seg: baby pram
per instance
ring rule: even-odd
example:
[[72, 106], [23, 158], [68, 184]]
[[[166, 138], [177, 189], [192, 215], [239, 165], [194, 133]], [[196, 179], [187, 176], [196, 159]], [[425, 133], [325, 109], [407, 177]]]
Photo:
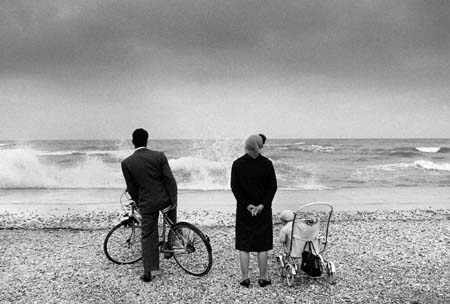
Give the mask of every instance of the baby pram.
[[[279, 275], [286, 278], [288, 286], [292, 286], [296, 275], [314, 277], [324, 277], [330, 283], [334, 283], [335, 266], [333, 262], [328, 261], [323, 258], [323, 254], [327, 246], [329, 225], [333, 209], [331, 204], [324, 202], [315, 202], [301, 206], [294, 214], [294, 219], [287, 224], [292, 226], [291, 234], [283, 249], [285, 252], [277, 257], [278, 271]], [[313, 273], [306, 260], [313, 259], [317, 262]]]

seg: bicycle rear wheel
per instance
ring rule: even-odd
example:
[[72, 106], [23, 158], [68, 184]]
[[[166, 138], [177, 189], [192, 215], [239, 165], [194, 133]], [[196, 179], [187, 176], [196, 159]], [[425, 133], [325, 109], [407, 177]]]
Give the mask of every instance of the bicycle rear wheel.
[[180, 222], [175, 224], [170, 228], [168, 236], [169, 244], [176, 262], [185, 272], [195, 276], [202, 276], [208, 273], [212, 266], [212, 249], [208, 237], [203, 234], [198, 228], [191, 224], [184, 222]]
[[131, 264], [137, 262], [142, 258], [141, 243], [141, 228], [138, 223], [134, 218], [130, 218], [121, 222], [111, 229], [104, 240], [104, 246], [103, 246], [106, 257], [113, 262], [117, 264]]

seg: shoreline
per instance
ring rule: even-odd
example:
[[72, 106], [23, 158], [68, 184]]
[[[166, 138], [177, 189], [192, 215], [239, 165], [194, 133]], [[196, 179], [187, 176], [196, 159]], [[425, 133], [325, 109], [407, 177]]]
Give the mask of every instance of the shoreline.
[[[12, 230], [16, 229], [23, 230], [37, 230], [41, 229], [50, 230], [64, 229], [83, 230], [95, 230], [110, 229], [124, 218], [124, 213], [116, 211], [107, 211], [102, 210], [98, 211], [88, 212], [82, 214], [76, 213], [60, 215], [56, 214], [47, 214], [47, 216], [43, 216], [38, 213], [19, 213], [4, 211], [0, 213], [0, 229], [5, 230], [7, 229]], [[442, 209], [383, 210], [367, 211], [341, 211], [333, 212], [330, 222], [330, 226], [337, 223], [368, 222], [385, 222], [408, 221], [420, 222], [431, 221], [450, 221], [450, 208]], [[178, 210], [178, 221], [183, 221], [188, 222], [200, 227], [216, 228], [225, 227], [234, 227], [235, 221], [235, 213], [226, 211], [190, 210]], [[273, 226], [281, 225], [278, 212], [273, 212]]]
[[[404, 210], [419, 209], [444, 209], [449, 207], [450, 195], [450, 187], [379, 187], [377, 188], [351, 188], [320, 190], [278, 190], [273, 201], [272, 208], [275, 212], [287, 209], [295, 210], [302, 205], [311, 202], [329, 202], [334, 206], [335, 210], [344, 211]], [[43, 214], [50, 211], [62, 214], [76, 212], [82, 213], [100, 210], [117, 210], [121, 209], [119, 200], [122, 190], [117, 189], [0, 189], [0, 211], [17, 212], [37, 212]], [[236, 203], [231, 190], [218, 190], [204, 191], [180, 190], [178, 197], [178, 206], [180, 210], [234, 211]]]
[[[64, 189], [60, 190], [48, 189], [36, 189], [24, 194], [21, 190], [0, 191], [0, 228], [28, 228], [32, 229], [47, 228], [59, 228], [70, 227], [78, 229], [87, 227], [86, 229], [108, 228], [120, 221], [125, 213], [119, 202], [121, 191], [114, 189], [90, 189], [84, 190]], [[274, 223], [278, 223], [278, 215], [281, 210], [286, 209], [296, 210], [305, 203], [322, 201], [329, 202], [334, 206], [332, 221], [353, 220], [359, 220], [359, 217], [377, 219], [401, 219], [405, 218], [420, 219], [428, 219], [438, 216], [442, 218], [448, 217], [450, 194], [450, 187], [419, 187], [415, 188], [351, 188], [335, 190], [305, 191], [291, 191], [281, 190], [277, 192], [272, 205]], [[178, 206], [179, 219], [189, 221], [197, 225], [206, 226], [229, 226], [234, 224], [235, 208], [235, 201], [231, 191], [179, 191]]]

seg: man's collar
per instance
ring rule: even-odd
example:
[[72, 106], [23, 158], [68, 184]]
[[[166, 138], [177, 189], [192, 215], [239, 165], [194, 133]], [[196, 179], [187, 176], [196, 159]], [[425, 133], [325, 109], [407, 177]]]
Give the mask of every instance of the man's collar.
[[135, 149], [135, 152], [142, 149], [146, 149], [146, 147], [144, 146], [140, 147], [139, 147]]

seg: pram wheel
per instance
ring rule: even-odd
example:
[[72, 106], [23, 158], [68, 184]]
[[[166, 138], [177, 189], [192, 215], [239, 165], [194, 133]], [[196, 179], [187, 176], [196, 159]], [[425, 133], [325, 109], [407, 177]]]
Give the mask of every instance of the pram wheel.
[[329, 284], [334, 285], [335, 283], [335, 277], [334, 275], [336, 271], [335, 272], [335, 267], [333, 262], [327, 262], [326, 267], [326, 273], [327, 277], [326, 280]]
[[296, 271], [295, 270], [294, 266], [290, 264], [287, 264], [285, 268], [285, 270], [286, 280], [289, 287], [290, 287], [293, 285], [295, 278]]
[[277, 268], [278, 274], [279, 276], [284, 278], [286, 276], [285, 265], [282, 256], [278, 256], [277, 259]]
[[278, 272], [279, 276], [283, 278], [286, 277], [286, 271], [284, 267], [280, 266], [278, 268]]

